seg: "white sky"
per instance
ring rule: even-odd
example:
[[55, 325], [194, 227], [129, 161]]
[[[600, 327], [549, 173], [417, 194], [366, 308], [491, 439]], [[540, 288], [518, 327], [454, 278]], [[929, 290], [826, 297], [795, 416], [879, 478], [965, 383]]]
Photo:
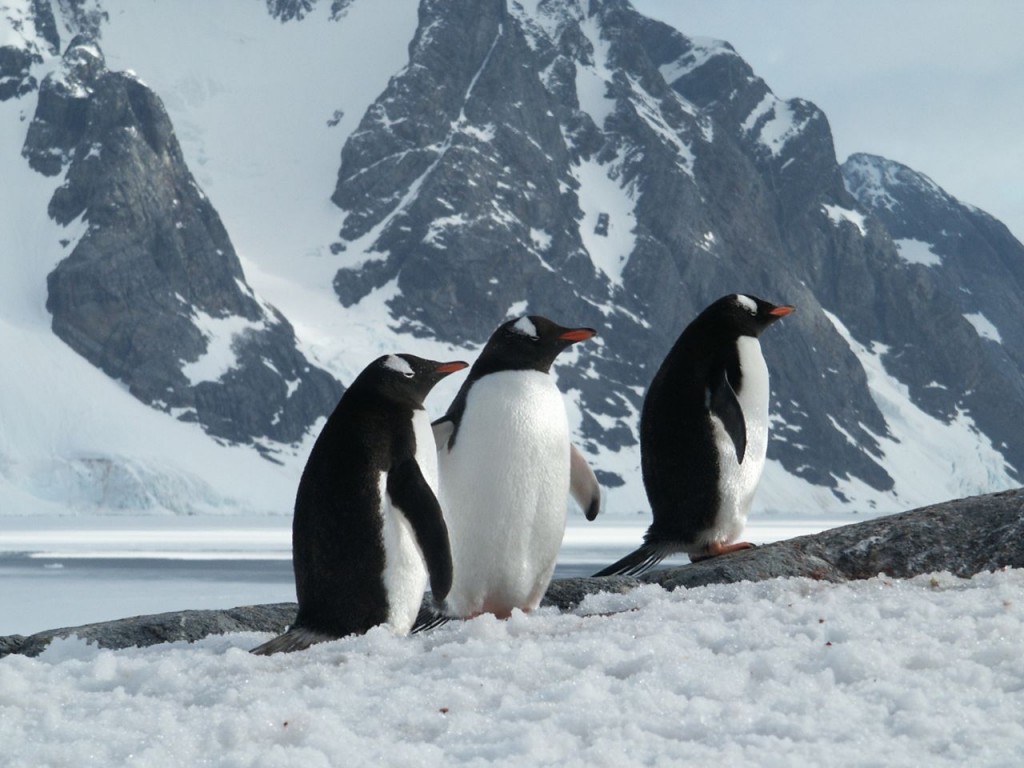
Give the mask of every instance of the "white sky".
[[1019, 240], [1024, 240], [1024, 3], [1017, 0], [860, 0], [854, 3], [837, 0], [632, 0], [636, 10], [664, 21], [690, 36], [704, 36], [727, 40], [780, 98], [803, 97], [817, 104], [829, 117], [839, 161], [858, 151], [882, 155], [926, 174], [953, 196], [987, 211], [1007, 225]]

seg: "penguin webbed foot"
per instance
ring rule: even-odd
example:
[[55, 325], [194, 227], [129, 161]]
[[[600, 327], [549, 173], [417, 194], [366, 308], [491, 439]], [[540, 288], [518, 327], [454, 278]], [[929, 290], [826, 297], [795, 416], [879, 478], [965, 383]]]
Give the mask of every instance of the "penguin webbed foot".
[[689, 555], [691, 562], [694, 563], [710, 559], [737, 551], [757, 548], [755, 544], [748, 542], [737, 542], [730, 544], [724, 544], [720, 542], [713, 542], [705, 547], [703, 551], [699, 553]]

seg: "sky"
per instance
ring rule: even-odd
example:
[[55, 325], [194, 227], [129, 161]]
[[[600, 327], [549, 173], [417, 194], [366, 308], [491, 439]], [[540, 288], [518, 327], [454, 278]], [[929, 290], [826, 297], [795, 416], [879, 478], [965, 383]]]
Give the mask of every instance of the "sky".
[[715, 0], [633, 0], [634, 7], [645, 15], [665, 21], [688, 36], [726, 39], [780, 98], [807, 98], [824, 111], [830, 121], [839, 162], [855, 151], [878, 154], [922, 172], [956, 198], [987, 211], [1008, 226], [1018, 240], [1024, 241], [1024, 50], [1024, 4], [1015, 0], [982, 0], [970, 3], [954, 0], [863, 0], [853, 3], [836, 0]]

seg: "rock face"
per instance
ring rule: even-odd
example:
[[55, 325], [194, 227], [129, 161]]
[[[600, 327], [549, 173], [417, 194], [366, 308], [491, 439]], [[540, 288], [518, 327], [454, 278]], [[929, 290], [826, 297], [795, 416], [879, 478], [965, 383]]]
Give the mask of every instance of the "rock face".
[[[956, 200], [926, 176], [893, 161], [864, 153], [851, 156], [841, 167], [845, 183], [860, 205], [884, 225], [895, 244], [900, 258], [898, 269], [916, 289], [906, 300], [919, 304], [917, 324], [885, 331], [888, 339], [899, 333], [900, 351], [885, 358], [898, 378], [908, 384], [917, 401], [930, 412], [948, 420], [969, 412], [977, 425], [997, 445], [1002, 445], [1019, 468], [1019, 425], [1024, 422], [1024, 337], [1020, 334], [1021, 300], [1024, 293], [1024, 247], [1002, 224], [984, 212]], [[869, 338], [883, 338], [878, 318], [863, 312], [862, 322]], [[948, 336], [948, 346], [934, 349], [929, 341], [935, 334]]]
[[[339, 225], [334, 243], [316, 243], [334, 277], [315, 289], [337, 294], [340, 325], [368, 310], [374, 327], [463, 346], [481, 344], [507, 315], [531, 311], [600, 330], [599, 340], [557, 363], [560, 385], [573, 402], [584, 444], [605, 487], [638, 482], [638, 419], [645, 389], [679, 333], [700, 310], [723, 294], [746, 291], [799, 310], [762, 339], [772, 378], [769, 479], [779, 491], [769, 505], [780, 510], [799, 492], [835, 504], [908, 506], [904, 498], [924, 496], [918, 476], [941, 476], [950, 496], [1013, 485], [1024, 466], [1024, 318], [1024, 248], [997, 221], [953, 199], [931, 181], [891, 161], [859, 154], [839, 166], [826, 116], [805, 99], [779, 100], [728, 43], [694, 39], [637, 13], [626, 0], [421, 0], [405, 63], [324, 165], [338, 170], [331, 194]], [[21, 0], [0, 15], [25, 43], [0, 47], [0, 99], [39, 98], [23, 151], [34, 169], [64, 181], [49, 205], [52, 218], [82, 230], [47, 283], [55, 334], [143, 401], [180, 419], [198, 422], [212, 437], [274, 449], [299, 438], [336, 403], [341, 386], [300, 354], [291, 323], [250, 291], [221, 220], [188, 171], [161, 99], [134, 76], [106, 68], [98, 43], [108, 20], [100, 2]], [[265, 0], [265, 12], [281, 24], [347, 24], [353, 0], [323, 0]], [[59, 71], [43, 78], [40, 60], [52, 64], [64, 28], [76, 33]], [[356, 71], [333, 74], [329, 86], [343, 92]], [[639, 491], [622, 513], [643, 509]], [[132, 9], [144, 23], [146, 3]]]
[[138, 399], [187, 421], [198, 421], [211, 436], [241, 443], [298, 442], [317, 419], [330, 413], [343, 389], [331, 376], [311, 365], [297, 349], [293, 328], [279, 312], [259, 300], [246, 283], [237, 257], [219, 217], [189, 172], [161, 100], [133, 75], [107, 70], [99, 46], [80, 35], [67, 47], [61, 71], [47, 76], [40, 86], [36, 113], [27, 133], [23, 154], [35, 170], [46, 175], [65, 174], [49, 205], [50, 216], [62, 225], [81, 218], [84, 231], [68, 257], [48, 276], [48, 305], [54, 332], [80, 354], [120, 382]]
[[[798, 306], [799, 312], [763, 340], [772, 373], [774, 427], [768, 453], [790, 473], [843, 497], [845, 488], [861, 484], [885, 492], [896, 486], [885, 452], [907, 437], [905, 425], [882, 413], [869, 385], [863, 357], [877, 351], [878, 365], [908, 388], [907, 398], [939, 427], [974, 418], [999, 452], [991, 471], [1015, 477], [1024, 463], [1024, 436], [996, 423], [995, 412], [1009, 402], [1014, 415], [1024, 406], [1024, 367], [1012, 351], [1001, 352], [971, 324], [948, 289], [954, 282], [906, 265], [895, 242], [909, 207], [884, 216], [846, 189], [825, 115], [808, 101], [778, 99], [727, 43], [698, 42], [636, 13], [627, 2], [540, 2], [532, 12], [503, 0], [424, 0], [407, 68], [394, 77], [345, 146], [333, 201], [347, 213], [336, 250], [370, 255], [338, 272], [334, 287], [345, 306], [392, 282], [399, 289], [389, 305], [393, 317], [411, 331], [455, 342], [481, 342], [509, 312], [527, 310], [601, 328], [602, 344], [580, 352], [578, 363], [558, 369], [564, 388], [578, 393], [590, 448], [636, 451], [636, 417], [646, 385], [679, 332], [707, 303], [737, 289]], [[1020, 283], [989, 280], [974, 299], [1008, 308], [994, 323], [1021, 338]], [[1024, 264], [1019, 245], [1005, 234], [965, 257], [962, 269], [984, 275], [996, 264]], [[933, 216], [920, 224], [928, 233], [941, 229], [942, 218]]]
[[[610, 591], [623, 592], [645, 583], [657, 583], [667, 589], [694, 588], [710, 584], [755, 581], [781, 577], [802, 577], [835, 582], [874, 577], [882, 573], [898, 579], [945, 570], [960, 577], [1003, 568], [1024, 568], [1024, 489], [1010, 491], [948, 502], [746, 550], [683, 566], [652, 571], [639, 577], [581, 578], [554, 580], [542, 604], [572, 611], [587, 594]], [[15, 653], [38, 655], [54, 638], [76, 636], [106, 648], [121, 648], [184, 640], [190, 642], [210, 634], [245, 631], [281, 633], [296, 616], [294, 603], [235, 608], [227, 611], [184, 611], [43, 632], [27, 638], [19, 636], [0, 638], [0, 656]]]

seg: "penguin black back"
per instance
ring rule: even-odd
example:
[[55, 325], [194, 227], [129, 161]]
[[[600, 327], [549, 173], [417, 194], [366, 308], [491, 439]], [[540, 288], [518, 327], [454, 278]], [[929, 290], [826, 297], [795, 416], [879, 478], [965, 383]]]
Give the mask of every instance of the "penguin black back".
[[772, 323], [791, 312], [793, 307], [780, 307], [750, 295], [732, 294], [713, 302], [685, 328], [652, 380], [643, 405], [640, 425], [642, 474], [653, 518], [642, 547], [596, 575], [642, 572], [673, 552], [688, 551], [694, 554], [704, 547], [704, 536], [715, 527], [722, 510], [722, 472], [729, 471], [722, 462], [716, 442], [714, 415], [731, 440], [736, 464], [759, 464], [753, 474], [759, 479], [764, 456], [748, 456], [748, 428], [741, 404], [746, 375], [764, 375], [764, 381], [756, 383], [767, 391], [767, 373], [746, 372], [741, 364], [742, 338], [757, 339]]
[[[435, 496], [419, 467], [413, 419], [431, 388], [443, 377], [467, 366], [463, 362], [440, 363], [409, 355], [388, 355], [375, 360], [351, 383], [318, 436], [301, 477], [296, 497], [293, 525], [293, 560], [299, 609], [291, 633], [305, 633], [313, 642], [365, 631], [388, 620], [391, 599], [383, 575], [387, 560], [382, 511], [386, 494], [408, 520], [424, 558], [434, 594], [443, 599], [451, 585], [451, 557], [446, 528]], [[263, 653], [300, 648], [310, 643], [300, 639], [299, 643], [253, 651]]]

